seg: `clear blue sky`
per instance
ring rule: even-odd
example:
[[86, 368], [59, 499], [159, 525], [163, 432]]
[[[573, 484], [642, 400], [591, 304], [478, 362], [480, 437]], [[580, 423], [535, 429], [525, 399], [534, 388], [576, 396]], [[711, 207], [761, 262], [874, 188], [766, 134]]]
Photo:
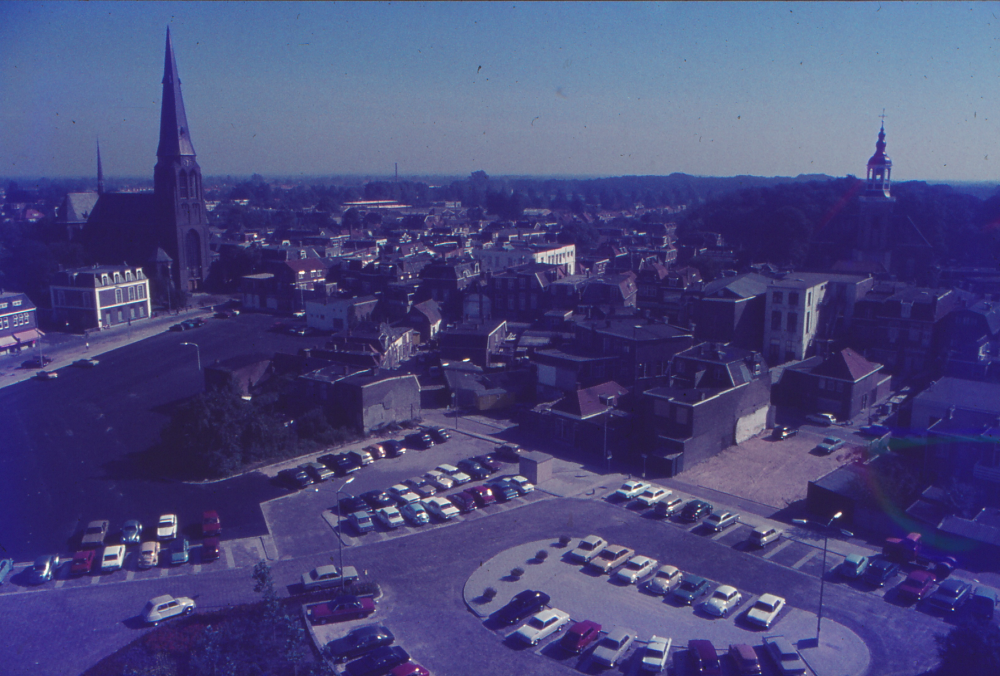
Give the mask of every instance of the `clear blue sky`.
[[194, 145], [206, 175], [391, 174], [396, 161], [401, 174], [516, 174], [605, 175], [690, 173], [700, 175], [863, 174], [885, 108], [888, 147], [896, 179], [997, 181], [1000, 176], [1000, 3], [429, 3], [45, 3], [0, 1], [0, 175], [82, 176], [94, 174], [94, 138], [100, 135], [106, 175], [150, 176], [155, 164], [165, 29], [170, 25]]

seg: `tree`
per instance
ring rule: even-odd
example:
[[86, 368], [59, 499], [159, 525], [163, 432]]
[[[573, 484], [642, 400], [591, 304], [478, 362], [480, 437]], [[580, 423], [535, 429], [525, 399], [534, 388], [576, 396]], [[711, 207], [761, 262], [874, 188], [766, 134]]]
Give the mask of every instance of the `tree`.
[[967, 618], [958, 623], [947, 635], [935, 637], [941, 662], [936, 672], [940, 676], [969, 676], [973, 674], [1000, 674], [1000, 627], [993, 623]]

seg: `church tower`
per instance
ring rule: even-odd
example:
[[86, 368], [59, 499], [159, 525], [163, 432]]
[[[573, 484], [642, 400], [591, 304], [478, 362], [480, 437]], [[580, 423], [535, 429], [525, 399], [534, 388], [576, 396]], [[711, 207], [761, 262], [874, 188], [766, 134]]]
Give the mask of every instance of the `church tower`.
[[181, 86], [168, 29], [167, 28], [159, 142], [154, 173], [154, 200], [156, 207], [155, 244], [163, 248], [175, 262], [173, 269], [174, 281], [180, 290], [187, 292], [199, 291], [209, 272], [210, 257], [208, 223], [202, 188], [202, 177], [191, 139], [182, 97]]
[[895, 201], [890, 192], [890, 181], [892, 162], [886, 153], [884, 122], [879, 132], [875, 152], [868, 161], [865, 192], [859, 199], [859, 211], [856, 248], [863, 260], [879, 260], [889, 267], [888, 252], [890, 245], [891, 219]]

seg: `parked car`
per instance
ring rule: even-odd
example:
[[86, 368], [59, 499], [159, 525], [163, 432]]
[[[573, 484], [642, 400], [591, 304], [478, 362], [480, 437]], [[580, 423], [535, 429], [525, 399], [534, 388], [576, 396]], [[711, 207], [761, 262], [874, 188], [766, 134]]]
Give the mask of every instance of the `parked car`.
[[825, 437], [816, 447], [817, 452], [824, 455], [828, 455], [843, 447], [846, 443], [845, 440], [835, 437]]
[[395, 500], [398, 505], [402, 506], [419, 500], [421, 497], [408, 486], [404, 484], [395, 484], [389, 488], [387, 492], [391, 498]]
[[514, 634], [514, 638], [530, 645], [536, 645], [540, 641], [557, 632], [571, 620], [569, 614], [556, 608], [548, 608], [536, 614]]
[[968, 583], [956, 578], [949, 578], [941, 583], [928, 600], [929, 604], [950, 613], [954, 612], [966, 602], [972, 594], [972, 586]]
[[457, 507], [445, 497], [439, 496], [435, 496], [424, 502], [425, 506], [430, 513], [442, 520], [447, 521], [459, 516], [460, 513]]
[[401, 515], [413, 525], [418, 526], [429, 523], [430, 519], [428, 512], [420, 500], [405, 505], [400, 508]]
[[630, 500], [635, 498], [648, 488], [650, 484], [635, 480], [629, 480], [622, 484], [622, 486], [613, 493], [611, 497], [620, 500]]
[[806, 420], [822, 426], [830, 426], [836, 424], [837, 421], [834, 415], [829, 413], [816, 413], [812, 414], [805, 415]]
[[503, 463], [495, 456], [491, 454], [479, 455], [474, 458], [477, 462], [488, 469], [491, 473], [500, 472], [503, 468]]
[[508, 462], [519, 462], [521, 456], [523, 451], [517, 444], [504, 444], [497, 447], [495, 451], [498, 457]]
[[707, 676], [722, 676], [722, 670], [721, 661], [717, 651], [711, 641], [707, 640], [690, 640], [688, 643], [688, 655], [695, 674]]
[[372, 614], [376, 608], [376, 602], [371, 597], [359, 597], [351, 595], [344, 595], [324, 603], [315, 604], [307, 607], [306, 614], [310, 622], [315, 625], [322, 625], [328, 623], [361, 618]]
[[745, 644], [730, 644], [728, 654], [735, 665], [738, 673], [742, 676], [757, 676], [762, 674], [762, 668], [758, 657], [752, 646]]
[[175, 597], [168, 595], [163, 595], [151, 599], [146, 605], [143, 611], [143, 618], [146, 623], [154, 626], [167, 619], [180, 615], [187, 615], [193, 612], [196, 606], [195, 601], [188, 597]]
[[622, 568], [617, 571], [615, 578], [628, 584], [636, 584], [638, 580], [651, 573], [656, 566], [658, 562], [651, 558], [639, 555], [631, 557]]
[[437, 466], [435, 469], [449, 476], [453, 481], [455, 485], [462, 485], [471, 481], [471, 477], [463, 472], [457, 467], [446, 463]]
[[727, 617], [729, 612], [739, 605], [742, 599], [742, 595], [738, 590], [731, 586], [727, 585], [721, 585], [716, 589], [705, 603], [703, 607], [707, 613], [720, 617]]
[[863, 555], [851, 554], [846, 556], [844, 561], [837, 568], [839, 574], [844, 577], [851, 579], [856, 579], [861, 577], [865, 572], [869, 564], [869, 558]]
[[651, 507], [660, 501], [672, 495], [672, 491], [654, 485], [650, 485], [641, 493], [637, 497], [637, 501], [642, 505], [646, 507]]
[[775, 426], [772, 432], [772, 438], [776, 440], [782, 440], [790, 437], [796, 435], [798, 430], [784, 426], [778, 425], [780, 426]]
[[496, 498], [489, 486], [478, 486], [467, 489], [465, 492], [473, 498], [479, 507], [485, 507], [496, 504]]
[[463, 492], [453, 494], [448, 497], [461, 513], [468, 513], [478, 508], [475, 499], [469, 494], [463, 491]]
[[89, 574], [92, 570], [95, 557], [95, 552], [93, 549], [79, 550], [74, 554], [69, 571], [71, 575], [80, 575]]
[[358, 511], [351, 513], [348, 517], [348, 521], [358, 535], [363, 535], [366, 533], [374, 531], [375, 527], [370, 513], [366, 511]]
[[363, 467], [371, 464], [374, 462], [374, 458], [367, 450], [362, 449], [346, 452], [347, 457], [352, 460], [354, 464], [357, 464]]
[[52, 358], [43, 355], [41, 356], [34, 356], [22, 362], [21, 368], [30, 369], [34, 369], [43, 368], [52, 362]]
[[141, 538], [143, 527], [141, 523], [137, 520], [128, 520], [123, 524], [121, 532], [121, 544], [137, 544], [141, 542]]
[[119, 570], [123, 567], [126, 550], [125, 545], [109, 545], [104, 548], [101, 560], [101, 573], [113, 572]]
[[109, 529], [109, 521], [105, 520], [90, 521], [84, 532], [81, 542], [81, 548], [98, 548], [104, 546], [106, 536]]
[[35, 373], [34, 378], [42, 380], [49, 380], [58, 378], [58, 372], [42, 370]]
[[55, 575], [60, 563], [60, 559], [58, 555], [43, 555], [36, 559], [30, 571], [29, 579], [32, 584], [41, 584], [50, 581]]
[[710, 585], [709, 581], [696, 575], [686, 574], [682, 578], [681, 583], [672, 591], [672, 597], [683, 605], [693, 605], [698, 598], [707, 593]]
[[450, 439], [450, 434], [444, 428], [436, 426], [424, 427], [425, 432], [431, 436], [435, 444], [442, 444]]
[[515, 475], [510, 480], [511, 483], [522, 496], [526, 495], [534, 491], [535, 486], [526, 477], [519, 475]]
[[634, 554], [634, 550], [624, 546], [616, 545], [610, 545], [605, 548], [587, 564], [603, 573], [608, 574], [614, 569], [623, 564]]
[[730, 526], [736, 524], [739, 518], [739, 514], [727, 511], [715, 513], [708, 516], [704, 523], [707, 528], [715, 532], [719, 532]]
[[220, 555], [220, 551], [221, 543], [220, 538], [216, 536], [204, 538], [201, 547], [201, 563], [209, 562], [217, 560]]
[[600, 641], [592, 654], [592, 659], [599, 664], [608, 667], [614, 667], [625, 654], [636, 637], [636, 632], [632, 629], [616, 626]]
[[386, 452], [388, 458], [393, 458], [402, 455], [406, 452], [406, 446], [401, 441], [392, 439], [381, 442]]
[[647, 641], [645, 649], [642, 654], [642, 659], [640, 665], [640, 669], [644, 672], [648, 672], [659, 673], [665, 671], [667, 661], [672, 644], [672, 639], [654, 635]]
[[870, 560], [869, 564], [864, 573], [863, 578], [865, 582], [882, 588], [887, 583], [896, 577], [899, 571], [899, 565], [893, 562], [883, 559]]
[[221, 535], [221, 522], [217, 511], [213, 510], [208, 510], [203, 512], [202, 523], [202, 537], [216, 537]]
[[683, 508], [681, 514], [682, 520], [692, 523], [697, 521], [702, 518], [711, 515], [714, 509], [711, 504], [701, 500], [696, 500], [689, 501]]
[[682, 510], [684, 502], [683, 498], [677, 497], [669, 496], [657, 502], [654, 506], [654, 513], [656, 517], [663, 518], [674, 515]]
[[549, 595], [541, 591], [525, 590], [516, 595], [504, 606], [496, 612], [496, 620], [502, 626], [510, 625], [544, 608], [550, 601]]
[[387, 492], [376, 489], [362, 493], [360, 497], [375, 510], [385, 507], [393, 506], [394, 502]]
[[406, 650], [397, 645], [379, 647], [346, 666], [344, 674], [348, 676], [384, 676], [390, 669], [410, 661], [410, 657]]
[[390, 676], [430, 676], [430, 672], [423, 667], [411, 661], [395, 667], [389, 672]]
[[988, 622], [993, 619], [997, 598], [996, 592], [990, 588], [982, 586], [978, 586], [972, 594], [967, 605], [969, 611], [973, 616]]
[[157, 527], [157, 540], [169, 540], [174, 539], [177, 535], [178, 523], [177, 516], [173, 514], [165, 514], [160, 516]]
[[302, 574], [301, 580], [304, 591], [311, 591], [317, 589], [331, 588], [342, 585], [347, 582], [353, 582], [359, 578], [357, 571], [353, 566], [344, 566], [343, 576], [335, 565], [324, 565]]
[[334, 471], [329, 468], [325, 465], [319, 462], [310, 462], [303, 465], [307, 473], [312, 480], [317, 483], [328, 480], [336, 475]]
[[393, 530], [401, 526], [406, 525], [398, 509], [394, 506], [387, 506], [376, 510], [375, 514], [375, 518], [387, 528]]
[[464, 459], [457, 462], [458, 468], [476, 480], [487, 479], [491, 472], [485, 467], [473, 459]]
[[156, 567], [159, 561], [160, 545], [158, 541], [146, 541], [141, 544], [138, 565], [142, 569]]
[[447, 490], [451, 488], [455, 485], [454, 479], [446, 473], [439, 470], [433, 470], [428, 472], [424, 475], [432, 484], [440, 490]]
[[518, 497], [519, 493], [512, 483], [506, 479], [500, 479], [492, 481], [488, 484], [492, 490], [496, 499], [500, 502], [507, 502]]
[[650, 593], [664, 595], [669, 594], [673, 589], [679, 585], [683, 578], [683, 573], [678, 569], [671, 565], [664, 565], [659, 567], [650, 580], [646, 584], [646, 588]]
[[77, 360], [72, 363], [73, 366], [79, 367], [90, 368], [95, 367], [99, 364], [99, 360], [92, 358], [83, 358]]
[[780, 539], [783, 533], [782, 531], [770, 526], [762, 526], [754, 529], [749, 538], [750, 544], [758, 548], [763, 548], [768, 544], [776, 541]]
[[0, 584], [3, 584], [12, 572], [14, 567], [14, 561], [10, 558], [0, 560]]
[[188, 563], [190, 551], [190, 543], [186, 537], [179, 537], [172, 542], [170, 548], [170, 562], [173, 566]]
[[344, 661], [364, 654], [378, 648], [390, 645], [394, 642], [395, 638], [391, 631], [383, 626], [363, 626], [355, 629], [343, 637], [329, 642], [326, 647], [326, 651], [336, 662]]
[[414, 433], [404, 437], [404, 444], [408, 449], [425, 450], [434, 446], [434, 442], [431, 436], [426, 433]]
[[300, 489], [310, 485], [311, 481], [307, 473], [302, 468], [292, 468], [279, 471], [278, 476], [279, 481], [290, 488], [295, 489]]
[[384, 445], [380, 443], [376, 443], [365, 447], [363, 450], [369, 454], [374, 460], [385, 459], [388, 455], [388, 454]]
[[767, 651], [783, 676], [794, 676], [806, 673], [806, 665], [790, 642], [784, 636], [776, 636], [772, 637], [765, 637], [764, 644]]
[[573, 624], [562, 638], [560, 644], [564, 649], [574, 654], [578, 654], [585, 650], [587, 647], [599, 637], [601, 630], [601, 625], [589, 620], [586, 620]]
[[916, 570], [911, 572], [899, 586], [898, 591], [899, 595], [905, 600], [910, 601], [917, 601], [921, 600], [928, 595], [936, 582], [936, 577], [932, 572], [925, 570]]
[[338, 504], [338, 508], [341, 515], [348, 515], [359, 511], [372, 513], [371, 508], [365, 500], [359, 496], [348, 495], [340, 499]]
[[569, 557], [582, 562], [587, 563], [600, 554], [608, 544], [606, 540], [596, 535], [589, 535], [581, 540], [577, 547], [569, 552]]
[[865, 435], [876, 438], [880, 438], [891, 433], [891, 429], [885, 425], [877, 424], [861, 426], [858, 431]]
[[746, 618], [751, 623], [768, 628], [776, 619], [785, 605], [785, 599], [771, 594], [762, 594], [748, 612]]

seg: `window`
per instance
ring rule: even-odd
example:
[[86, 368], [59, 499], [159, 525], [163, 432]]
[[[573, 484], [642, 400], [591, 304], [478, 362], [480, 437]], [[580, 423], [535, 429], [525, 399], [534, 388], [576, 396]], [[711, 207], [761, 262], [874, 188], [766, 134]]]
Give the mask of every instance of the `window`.
[[128, 300], [131, 301], [136, 300], [136, 290], [134, 286], [130, 286], [129, 288], [128, 286]]
[[117, 272], [115, 272], [113, 276], [114, 282], [117, 284], [121, 283], [122, 281], [121, 275]]
[[109, 279], [108, 275], [104, 274], [103, 274], [101, 278], [101, 284], [104, 285], [108, 285], [109, 283]]
[[60, 306], [66, 306], [65, 297], [65, 292], [62, 290], [57, 290], [56, 295], [56, 304]]
[[811, 316], [811, 312], [807, 312], [806, 315], [805, 327], [805, 331], [808, 332], [810, 331]]
[[131, 271], [126, 271], [125, 274], [125, 281], [127, 282], [131, 282], [133, 278], [132, 275]]
[[807, 306], [811, 305], [812, 300], [811, 297], [811, 291], [807, 292], [806, 304]]
[[123, 312], [120, 308], [117, 312], [117, 320], [120, 324], [124, 319]]
[[12, 303], [13, 307], [17, 307], [21, 306], [22, 302], [21, 300], [14, 300]]
[[786, 331], [795, 331], [797, 327], [798, 315], [796, 312], [790, 312], [787, 316]]
[[138, 298], [141, 299], [145, 299], [146, 297], [145, 286], [141, 284], [138, 288]]
[[782, 315], [781, 311], [774, 310], [772, 313], [771, 329], [775, 331], [781, 331]]
[[901, 306], [901, 318], [910, 318], [912, 309], [912, 302], [903, 302]]
[[789, 292], [789, 305], [798, 305], [799, 299], [799, 293], [795, 292]]
[[145, 305], [140, 305], [139, 308], [139, 315], [140, 317], [144, 317], [146, 316], [145, 311]]
[[135, 319], [136, 317], [136, 312], [134, 307], [129, 308], [130, 314], [130, 319]]
[[777, 291], [772, 293], [772, 299], [773, 303], [778, 304], [783, 303], [783, 292]]
[[120, 289], [115, 289], [115, 304], [119, 304], [123, 302], [123, 298], [122, 289], [118, 288]]

